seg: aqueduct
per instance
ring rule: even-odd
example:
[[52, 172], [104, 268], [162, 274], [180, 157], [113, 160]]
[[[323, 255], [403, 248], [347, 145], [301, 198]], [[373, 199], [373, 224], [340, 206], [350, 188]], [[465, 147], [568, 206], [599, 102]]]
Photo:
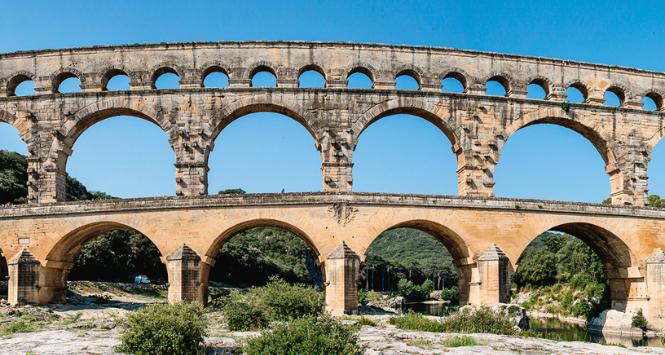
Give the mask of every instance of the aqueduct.
[[[664, 118], [665, 73], [543, 58], [437, 48], [340, 43], [271, 42], [231, 42], [227, 43], [187, 43], [78, 48], [0, 54], [0, 120], [16, 127], [28, 147], [28, 205], [3, 208], [0, 212], [0, 250], [9, 260], [10, 302], [47, 303], [63, 300], [67, 273], [80, 246], [93, 235], [110, 228], [134, 228], [150, 238], [160, 250], [169, 272], [169, 300], [206, 299], [207, 274], [214, 261], [214, 251], [233, 233], [256, 226], [280, 226], [298, 234], [316, 250], [326, 278], [327, 305], [334, 314], [352, 311], [357, 307], [356, 282], [360, 262], [371, 241], [383, 231], [399, 227], [419, 228], [438, 237], [450, 249], [461, 272], [462, 302], [478, 304], [506, 301], [511, 273], [522, 251], [538, 234], [551, 229], [572, 233], [587, 242], [603, 259], [611, 286], [613, 308], [624, 310], [644, 309], [651, 324], [665, 326], [665, 243], [665, 211], [644, 207], [648, 190], [647, 166], [654, 148], [665, 133]], [[242, 115], [262, 111], [282, 113], [302, 124], [313, 135], [322, 160], [322, 193], [207, 196], [207, 160], [217, 135], [231, 122]], [[65, 203], [66, 163], [78, 136], [95, 123], [116, 115], [132, 115], [152, 122], [165, 132], [176, 156], [175, 197]], [[557, 124], [576, 131], [592, 142], [606, 164], [613, 206], [493, 198], [493, 173], [505, 142], [520, 128], [541, 123]], [[397, 113], [413, 114], [434, 123], [451, 142], [458, 161], [458, 198], [440, 196], [361, 194], [352, 192], [353, 152], [361, 132], [380, 118]], [[308, 70], [315, 70], [325, 79], [323, 88], [299, 88], [299, 75]], [[156, 90], [155, 82], [162, 73], [176, 73], [181, 80], [179, 89]], [[252, 77], [260, 70], [275, 74], [276, 88], [252, 87]], [[357, 72], [366, 74], [373, 84], [369, 89], [347, 89], [348, 76]], [[204, 78], [214, 71], [228, 76], [228, 88], [204, 88]], [[71, 76], [80, 79], [82, 93], [58, 93], [60, 83]], [[129, 76], [130, 90], [108, 91], [107, 85], [116, 74]], [[395, 90], [395, 77], [409, 74], [418, 84], [418, 90]], [[463, 93], [442, 93], [441, 82], [447, 78], [459, 80]], [[32, 80], [35, 86], [35, 96], [18, 97], [15, 90], [22, 82]], [[582, 103], [566, 103], [566, 89], [575, 86], [585, 96]], [[487, 81], [498, 81], [506, 91], [503, 97], [486, 95]], [[527, 99], [527, 86], [537, 84], [545, 93], [544, 99]], [[617, 94], [619, 108], [602, 105], [607, 91]], [[655, 102], [656, 110], [642, 109], [644, 96]]]

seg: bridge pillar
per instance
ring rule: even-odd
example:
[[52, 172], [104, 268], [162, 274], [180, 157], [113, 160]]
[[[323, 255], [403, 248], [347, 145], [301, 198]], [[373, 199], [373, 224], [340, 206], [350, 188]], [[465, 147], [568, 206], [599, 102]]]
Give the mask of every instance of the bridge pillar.
[[181, 196], [198, 196], [207, 194], [208, 184], [208, 167], [206, 163], [192, 162], [194, 163], [176, 163], [176, 195]]
[[495, 244], [491, 244], [485, 252], [479, 256], [477, 260], [478, 280], [478, 288], [477, 304], [486, 305], [500, 303], [506, 303], [509, 301], [510, 283], [510, 261], [504, 252]]
[[612, 204], [619, 205], [628, 205], [643, 206], [647, 204], [648, 182], [648, 177], [647, 170], [649, 159], [649, 152], [646, 151], [646, 145], [640, 137], [630, 134], [626, 142], [616, 148], [617, 161], [608, 163], [606, 167], [606, 171], [610, 177], [611, 196]]
[[182, 301], [199, 301], [203, 304], [200, 290], [201, 284], [200, 280], [201, 268], [201, 259], [198, 254], [183, 243], [180, 247], [167, 257], [167, 265], [169, 285], [168, 290], [168, 299], [169, 303], [176, 303]]
[[646, 259], [646, 285], [649, 298], [648, 303], [648, 307], [644, 310], [646, 318], [651, 326], [657, 329], [661, 329], [665, 328], [665, 254], [662, 249], [658, 248]]
[[322, 156], [322, 191], [327, 192], [350, 192], [352, 189], [352, 169], [353, 165], [352, 160], [352, 133], [350, 129], [344, 129], [340, 131], [330, 127], [324, 127], [319, 133], [319, 139], [316, 145]]
[[326, 301], [326, 309], [333, 315], [353, 314], [357, 313], [358, 307], [357, 282], [359, 276], [360, 266], [360, 259], [358, 255], [346, 245], [343, 241], [327, 258], [325, 263], [326, 283], [325, 297]]
[[39, 284], [41, 264], [27, 249], [22, 249], [15, 257], [8, 261], [9, 282], [8, 287], [8, 300], [11, 305], [34, 304], [39, 303]]

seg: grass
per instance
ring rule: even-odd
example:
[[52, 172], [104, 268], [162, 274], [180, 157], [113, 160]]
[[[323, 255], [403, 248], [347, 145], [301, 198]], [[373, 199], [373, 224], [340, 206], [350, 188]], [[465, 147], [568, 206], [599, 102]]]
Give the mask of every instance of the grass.
[[361, 316], [357, 321], [356, 325], [357, 324], [359, 326], [367, 326], [376, 327], [377, 325], [378, 324], [374, 321], [370, 319], [363, 316]]
[[0, 335], [9, 335], [17, 333], [24, 333], [37, 331], [39, 328], [39, 324], [33, 319], [25, 317], [21, 317], [15, 321], [11, 322], [0, 327]]
[[421, 314], [411, 312], [399, 317], [394, 317], [389, 320], [389, 323], [396, 326], [398, 329], [411, 330], [431, 332], [443, 332], [444, 328], [442, 323], [434, 320], [428, 319]]
[[442, 345], [446, 347], [453, 347], [474, 346], [481, 345], [480, 343], [476, 341], [474, 337], [464, 335], [462, 336], [457, 336], [450, 338], [445, 339], [442, 341]]
[[408, 345], [413, 346], [420, 347], [418, 348], [428, 349], [432, 347], [432, 341], [427, 339], [412, 339], [414, 340], [409, 340], [407, 341]]

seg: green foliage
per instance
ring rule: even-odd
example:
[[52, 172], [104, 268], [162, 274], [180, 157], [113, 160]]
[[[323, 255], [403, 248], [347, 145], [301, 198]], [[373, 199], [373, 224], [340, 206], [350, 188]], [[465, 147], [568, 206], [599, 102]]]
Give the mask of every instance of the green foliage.
[[16, 319], [0, 325], [0, 335], [8, 335], [18, 333], [24, 333], [37, 331], [40, 327], [39, 324], [35, 318], [27, 314], [23, 314]]
[[366, 290], [395, 291], [400, 279], [406, 279], [419, 286], [427, 279], [433, 280], [434, 290], [457, 285], [458, 281], [458, 275], [449, 252], [441, 242], [431, 235], [413, 228], [397, 228], [383, 233], [372, 243], [367, 251], [367, 257], [362, 270]]
[[462, 336], [455, 336], [451, 338], [443, 339], [442, 344], [446, 347], [454, 347], [473, 346], [480, 345], [480, 343], [476, 341], [474, 337], [464, 335]]
[[482, 307], [475, 310], [465, 308], [443, 319], [441, 323], [443, 331], [447, 332], [462, 333], [487, 333], [507, 335], [512, 335], [516, 333], [513, 320], [501, 312], [496, 312], [486, 307]]
[[646, 319], [643, 314], [642, 309], [640, 309], [636, 312], [637, 313], [633, 315], [631, 325], [636, 328], [638, 328], [644, 331], [646, 331], [648, 327], [648, 324]]
[[0, 204], [12, 203], [15, 204], [26, 202], [27, 192], [27, 161], [21, 154], [4, 150], [0, 150]]
[[231, 189], [220, 190], [218, 193], [219, 194], [246, 194], [246, 191], [240, 188], [233, 188]]
[[328, 317], [307, 317], [293, 320], [285, 324], [278, 324], [272, 330], [263, 332], [259, 337], [249, 340], [243, 351], [249, 355], [256, 354], [310, 354], [314, 355], [319, 354], [323, 355], [332, 354], [362, 354], [362, 349], [352, 327], [345, 325], [340, 322]]
[[206, 331], [207, 322], [200, 304], [194, 303], [180, 303], [175, 305], [157, 304], [148, 306], [128, 315], [126, 323], [121, 332], [121, 344], [116, 351], [137, 354], [193, 354], [200, 350]]
[[647, 202], [647, 206], [652, 207], [665, 208], [665, 199], [663, 199], [658, 195], [649, 195], [648, 198]]
[[374, 321], [370, 319], [363, 316], [361, 316], [358, 320], [356, 324], [360, 326], [367, 326], [376, 327], [377, 325], [378, 324]]
[[444, 289], [442, 293], [442, 299], [446, 301], [448, 301], [452, 304], [458, 304], [459, 302], [459, 287], [457, 286], [452, 286], [454, 287]]
[[234, 291], [229, 296], [218, 299], [216, 303], [221, 304], [221, 310], [231, 330], [252, 330], [265, 328], [269, 321], [286, 321], [309, 316], [317, 316], [323, 314], [324, 304], [322, 293], [311, 287], [300, 284], [288, 284], [285, 280], [274, 279], [265, 286], [253, 288], [246, 292]]
[[146, 237], [138, 232], [131, 230], [114, 230], [100, 235], [87, 242], [81, 249], [75, 260], [74, 265], [69, 277], [70, 280], [112, 281], [119, 282], [131, 282], [135, 275], [143, 274], [149, 276], [153, 282], [166, 280], [166, 270], [160, 259], [161, 254], [155, 245]]
[[444, 332], [444, 327], [442, 323], [437, 321], [433, 320], [427, 318], [421, 314], [413, 312], [409, 312], [404, 315], [397, 317], [390, 318], [389, 323], [396, 326], [398, 329], [411, 330], [431, 332]]
[[429, 299], [430, 294], [434, 289], [432, 280], [427, 279], [420, 285], [414, 285], [410, 280], [403, 279], [398, 280], [397, 293], [408, 301], [413, 301], [413, 302], [426, 300]]
[[258, 286], [266, 284], [271, 277], [278, 277], [290, 282], [321, 285], [323, 279], [320, 268], [316, 265], [317, 257], [311, 247], [303, 240], [291, 232], [281, 228], [271, 227], [259, 227], [247, 230], [238, 234], [225, 243], [218, 253], [217, 260], [224, 260], [224, 263], [219, 263], [211, 270], [210, 279], [216, 281], [243, 286]]

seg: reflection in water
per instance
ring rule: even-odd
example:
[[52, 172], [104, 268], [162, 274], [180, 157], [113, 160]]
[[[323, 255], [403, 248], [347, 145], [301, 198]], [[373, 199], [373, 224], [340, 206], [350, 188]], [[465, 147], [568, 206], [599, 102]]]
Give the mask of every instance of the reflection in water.
[[[543, 338], [560, 341], [581, 341], [608, 344], [621, 344], [626, 347], [639, 347], [643, 346], [660, 347], [665, 347], [659, 337], [645, 338], [604, 334], [594, 331], [590, 331], [583, 325], [566, 323], [554, 318], [546, 319], [539, 319], [529, 318], [530, 330], [539, 333], [543, 334]], [[443, 303], [409, 303], [405, 305], [405, 311], [410, 310], [419, 313], [437, 316], [444, 316], [456, 310], [459, 306], [453, 306]]]

